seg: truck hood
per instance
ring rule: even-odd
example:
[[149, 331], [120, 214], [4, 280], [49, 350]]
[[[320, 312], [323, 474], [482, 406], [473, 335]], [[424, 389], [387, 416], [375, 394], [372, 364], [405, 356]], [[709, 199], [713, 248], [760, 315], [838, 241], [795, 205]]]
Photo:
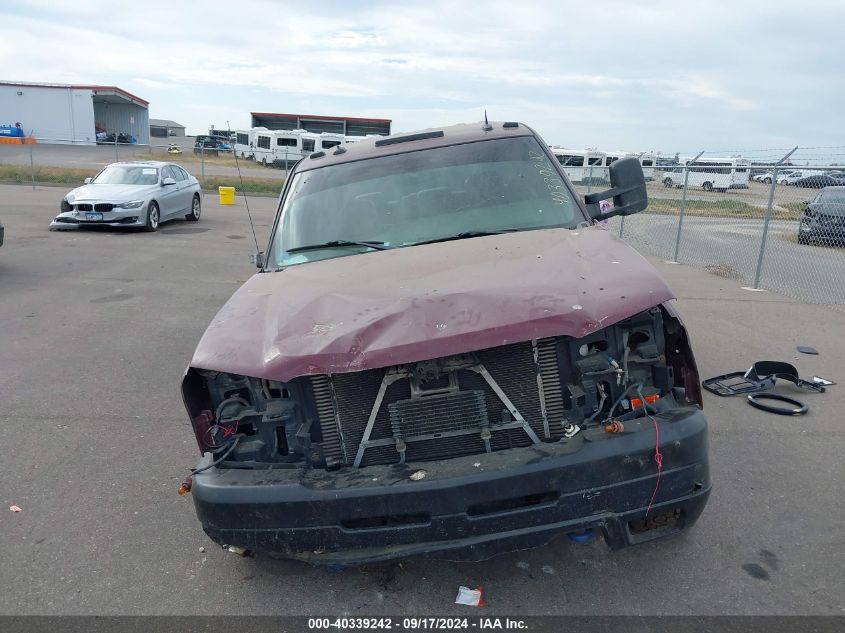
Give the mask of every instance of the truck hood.
[[673, 298], [672, 292], [654, 268], [634, 250], [602, 228], [596, 226], [577, 230], [557, 229], [533, 230], [373, 252], [291, 266], [281, 271], [256, 274], [235, 293], [214, 318], [200, 342], [191, 363], [193, 367], [281, 381], [304, 375], [351, 372], [441, 357], [538, 338], [563, 335], [580, 337]]

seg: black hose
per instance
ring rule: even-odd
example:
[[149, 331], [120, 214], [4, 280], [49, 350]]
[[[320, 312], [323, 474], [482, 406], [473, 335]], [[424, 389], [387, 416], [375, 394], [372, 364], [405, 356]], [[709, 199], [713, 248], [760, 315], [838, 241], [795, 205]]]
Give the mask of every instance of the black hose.
[[222, 455], [210, 464], [201, 468], [192, 471], [191, 476], [194, 476], [205, 471], [206, 471], [222, 462], [230, 455], [244, 435], [240, 434], [235, 435], [231, 443], [222, 454]]
[[616, 408], [626, 396], [630, 390], [635, 388], [638, 390], [642, 389], [643, 383], [637, 383], [627, 387], [620, 395], [617, 399], [613, 404], [609, 411], [607, 416], [604, 421], [606, 422], [611, 419]]

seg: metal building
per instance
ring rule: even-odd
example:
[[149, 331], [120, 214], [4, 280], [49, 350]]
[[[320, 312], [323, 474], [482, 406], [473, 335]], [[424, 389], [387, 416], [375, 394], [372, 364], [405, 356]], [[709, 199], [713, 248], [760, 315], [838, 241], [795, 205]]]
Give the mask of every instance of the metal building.
[[154, 119], [150, 119], [150, 136], [152, 137], [161, 138], [171, 136], [185, 137], [186, 127], [172, 120]]
[[42, 143], [95, 144], [98, 131], [107, 134], [125, 134], [133, 136], [137, 143], [149, 143], [149, 125], [148, 102], [116, 86], [80, 85], [0, 81], [0, 116], [4, 119], [0, 124], [11, 124], [20, 123], [26, 135], [34, 136]]
[[369, 134], [390, 135], [392, 119], [384, 119], [313, 115], [251, 112], [252, 127], [264, 127], [270, 130], [283, 130], [302, 129], [316, 133], [328, 132], [342, 134], [348, 136], [365, 136]]

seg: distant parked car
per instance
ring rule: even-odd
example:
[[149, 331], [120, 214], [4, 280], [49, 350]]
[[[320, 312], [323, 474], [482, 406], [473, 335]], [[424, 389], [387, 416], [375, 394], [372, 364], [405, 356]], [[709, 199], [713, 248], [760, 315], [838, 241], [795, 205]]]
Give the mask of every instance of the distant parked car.
[[814, 174], [802, 177], [795, 180], [794, 185], [800, 187], [805, 187], [819, 188], [833, 186], [841, 186], [845, 185], [845, 173], [839, 172], [831, 172], [824, 174]]
[[133, 227], [143, 228], [148, 231], [156, 231], [162, 221], [183, 217], [189, 221], [198, 221], [201, 213], [201, 189], [197, 180], [176, 164], [150, 161], [117, 163], [109, 165], [93, 178], [86, 178], [84, 186], [72, 190], [61, 200], [61, 212], [50, 224], [50, 230], [75, 229], [86, 226]]
[[803, 177], [803, 172], [799, 171], [792, 171], [790, 172], [785, 172], [779, 173], [777, 179], [777, 183], [781, 185], [794, 185], [795, 181]]
[[801, 244], [816, 243], [835, 246], [840, 245], [845, 246], [845, 186], [829, 186], [822, 189], [813, 200], [808, 203], [802, 214], [799, 225], [798, 240]]
[[752, 180], [758, 182], [763, 182], [767, 184], [771, 184], [773, 176], [773, 172], [764, 172], [766, 173], [757, 174], [752, 177]]
[[221, 140], [217, 137], [206, 135], [198, 135], [195, 139], [194, 154], [202, 154], [206, 156], [218, 156], [218, 150]]

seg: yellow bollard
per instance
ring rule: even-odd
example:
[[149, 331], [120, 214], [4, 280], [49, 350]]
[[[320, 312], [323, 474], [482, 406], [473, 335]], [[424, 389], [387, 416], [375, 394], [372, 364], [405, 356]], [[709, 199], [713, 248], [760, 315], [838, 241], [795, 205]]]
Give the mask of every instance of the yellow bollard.
[[219, 198], [219, 205], [233, 205], [235, 198], [235, 188], [226, 186], [218, 186]]

